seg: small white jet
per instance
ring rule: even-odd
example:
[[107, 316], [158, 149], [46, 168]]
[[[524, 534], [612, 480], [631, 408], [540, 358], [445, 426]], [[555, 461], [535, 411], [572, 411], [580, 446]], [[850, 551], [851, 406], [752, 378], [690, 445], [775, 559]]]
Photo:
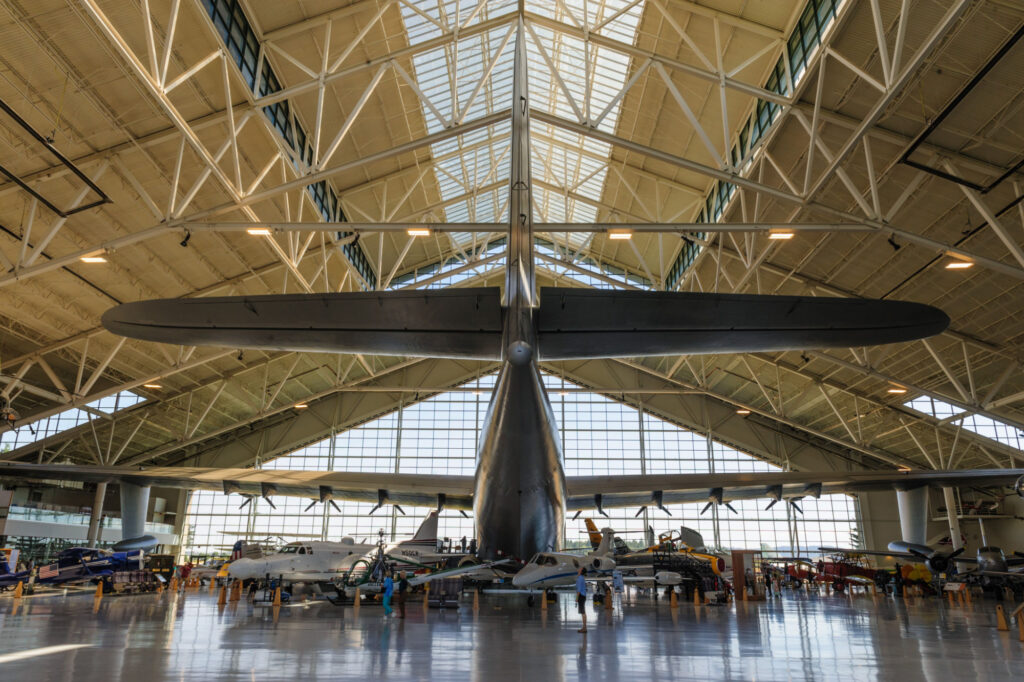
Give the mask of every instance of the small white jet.
[[[380, 544], [358, 544], [349, 536], [338, 542], [312, 541], [298, 541], [287, 544], [279, 552], [254, 559], [243, 558], [231, 563], [228, 568], [230, 578], [243, 580], [264, 578], [268, 575], [273, 578], [281, 577], [283, 583], [322, 583], [344, 580], [362, 563], [368, 568], [373, 564], [370, 554], [380, 548]], [[412, 562], [422, 563], [438, 557], [437, 538], [438, 519], [436, 511], [432, 511], [427, 516], [412, 539], [403, 541], [384, 547], [385, 554], [403, 558]]]
[[[561, 552], [545, 552], [537, 554], [515, 574], [512, 580], [514, 586], [527, 589], [547, 588], [573, 584], [580, 569], [585, 568], [584, 576], [589, 581], [609, 581], [618, 565], [610, 553], [614, 543], [614, 529], [604, 527], [600, 544], [593, 552], [583, 555]], [[631, 566], [625, 569], [632, 574], [623, 578], [627, 581], [671, 586], [680, 584], [683, 580], [680, 574], [670, 571], [660, 571], [654, 575], [652, 566]], [[646, 571], [647, 575], [641, 575]]]

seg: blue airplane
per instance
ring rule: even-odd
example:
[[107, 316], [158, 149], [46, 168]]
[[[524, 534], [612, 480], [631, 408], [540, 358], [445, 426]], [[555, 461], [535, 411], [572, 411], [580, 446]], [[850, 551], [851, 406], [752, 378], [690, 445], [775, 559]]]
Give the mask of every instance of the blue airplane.
[[[106, 578], [119, 571], [143, 570], [146, 556], [142, 550], [132, 550], [120, 552], [92, 548], [76, 547], [64, 550], [58, 554], [57, 561], [49, 564], [39, 566], [35, 584], [40, 585], [52, 585], [88, 581]], [[20, 582], [29, 583], [30, 571], [13, 572], [5, 559], [0, 556], [0, 590], [15, 586]]]

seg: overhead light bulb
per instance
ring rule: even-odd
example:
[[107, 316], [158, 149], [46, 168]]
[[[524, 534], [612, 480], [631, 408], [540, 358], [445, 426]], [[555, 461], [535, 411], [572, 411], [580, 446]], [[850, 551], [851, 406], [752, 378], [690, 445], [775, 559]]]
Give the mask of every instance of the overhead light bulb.
[[907, 389], [902, 387], [891, 387], [886, 391], [891, 394], [905, 394], [907, 391]]
[[628, 240], [632, 238], [632, 233], [630, 230], [622, 229], [611, 229], [608, 233], [608, 238], [612, 240]]
[[967, 269], [973, 267], [974, 263], [972, 261], [960, 260], [952, 260], [947, 262], [944, 269], [952, 270]]
[[144, 388], [153, 389], [161, 389], [162, 385], [155, 383], [147, 383], [142, 385]]
[[269, 236], [271, 233], [271, 229], [264, 227], [255, 227], [253, 228], [249, 228], [245, 231], [250, 235], [257, 236]]
[[86, 263], [106, 263], [107, 259], [100, 255], [94, 255], [90, 256], [84, 256], [80, 258], [81, 262]]
[[428, 228], [418, 227], [420, 228], [411, 228], [407, 229], [407, 235], [414, 237], [423, 237], [431, 235], [431, 230]]
[[308, 407], [308, 403], [298, 403], [294, 405], [295, 410], [296, 409], [304, 409]]
[[736, 414], [739, 415], [747, 415], [751, 414], [751, 410], [743, 408], [736, 410]]
[[794, 238], [794, 232], [786, 230], [773, 230], [769, 232], [768, 238], [774, 240], [788, 240]]

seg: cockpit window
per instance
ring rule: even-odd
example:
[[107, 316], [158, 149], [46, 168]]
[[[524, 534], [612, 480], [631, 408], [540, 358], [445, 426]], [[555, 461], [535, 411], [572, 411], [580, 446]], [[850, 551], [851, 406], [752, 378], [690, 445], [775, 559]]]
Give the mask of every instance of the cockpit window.
[[534, 554], [531, 558], [527, 563], [530, 564], [538, 564], [540, 558], [540, 554], [538, 553], [539, 554]]
[[300, 547], [297, 553], [300, 554], [306, 554], [306, 550], [304, 547]]
[[281, 554], [291, 554], [298, 553], [299, 547], [292, 545], [287, 545], [281, 549]]

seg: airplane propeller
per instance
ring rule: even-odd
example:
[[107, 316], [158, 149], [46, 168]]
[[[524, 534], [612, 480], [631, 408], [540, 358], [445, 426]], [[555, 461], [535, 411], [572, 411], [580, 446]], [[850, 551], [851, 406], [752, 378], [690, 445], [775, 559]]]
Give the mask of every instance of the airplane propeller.
[[725, 502], [723, 498], [724, 494], [723, 488], [714, 488], [709, 491], [709, 500], [700, 513], [702, 515], [714, 504], [719, 506], [724, 505], [735, 514], [738, 514], [737, 510], [728, 502]]
[[889, 550], [906, 552], [922, 559], [932, 572], [937, 573], [945, 573], [954, 559], [965, 551], [964, 546], [949, 553], [944, 553], [934, 549], [926, 545], [920, 545], [915, 543], [897, 542], [892, 542], [889, 546]]
[[[663, 505], [663, 490], [652, 491], [652, 500], [655, 507], [663, 511], [670, 516], [673, 514]], [[648, 505], [642, 505], [634, 516], [637, 518], [647, 509]]]
[[[377, 493], [378, 497], [378, 503], [369, 511], [368, 515], [371, 515], [384, 506], [389, 503], [387, 490], [383, 489], [378, 489]], [[393, 504], [394, 508], [405, 517], [406, 514], [400, 505], [396, 504]]]
[[329, 486], [320, 485], [319, 488], [319, 499], [314, 499], [304, 510], [308, 512], [311, 509], [318, 503], [328, 503], [337, 511], [341, 514], [341, 510], [333, 498], [333, 489]]

